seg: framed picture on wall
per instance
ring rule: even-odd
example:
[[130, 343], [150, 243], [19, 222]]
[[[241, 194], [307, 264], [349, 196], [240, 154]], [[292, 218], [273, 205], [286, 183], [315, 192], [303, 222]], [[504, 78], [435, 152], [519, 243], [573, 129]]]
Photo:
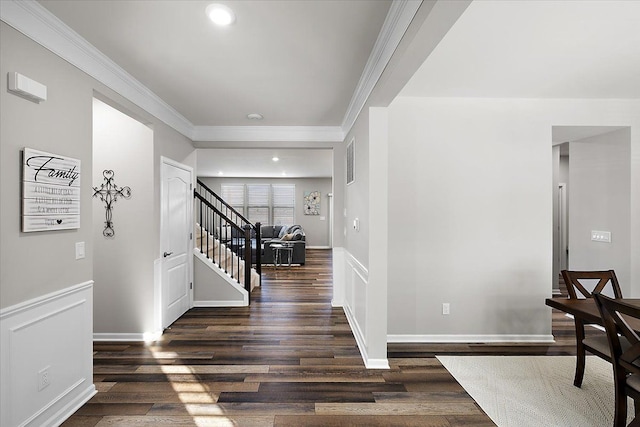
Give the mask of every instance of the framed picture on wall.
[[346, 170], [347, 180], [347, 186], [355, 181], [355, 137], [353, 137], [347, 146], [346, 153], [347, 163]]
[[25, 147], [23, 153], [22, 168], [23, 172], [22, 209], [22, 232], [63, 230], [80, 228], [80, 210], [81, 166], [80, 160], [62, 155], [54, 154]]

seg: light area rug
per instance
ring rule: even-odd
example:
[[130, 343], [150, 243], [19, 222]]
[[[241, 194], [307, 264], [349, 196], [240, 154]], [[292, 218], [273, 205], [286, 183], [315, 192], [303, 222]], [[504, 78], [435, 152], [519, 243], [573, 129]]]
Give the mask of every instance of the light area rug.
[[[595, 356], [588, 356], [582, 388], [573, 387], [573, 378], [575, 370], [575, 356], [437, 356], [437, 358], [495, 423], [500, 427], [607, 427], [613, 425], [614, 400], [613, 373], [611, 364]], [[628, 423], [633, 417], [633, 401], [628, 399]]]

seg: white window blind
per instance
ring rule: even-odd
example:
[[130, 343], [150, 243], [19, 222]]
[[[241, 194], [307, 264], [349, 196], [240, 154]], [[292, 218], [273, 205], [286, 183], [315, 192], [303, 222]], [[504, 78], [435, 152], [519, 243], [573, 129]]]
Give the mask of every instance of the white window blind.
[[247, 212], [249, 221], [253, 223], [259, 222], [262, 224], [269, 224], [270, 222], [269, 214], [270, 208], [270, 184], [247, 184]]
[[273, 213], [272, 217], [273, 225], [290, 225], [294, 224], [295, 204], [295, 185], [291, 184], [274, 184], [272, 187], [272, 201]]
[[221, 184], [221, 195], [223, 199], [242, 214], [247, 216], [248, 220], [253, 223], [259, 222], [264, 225], [291, 225], [295, 224], [295, 184]]
[[245, 202], [245, 188], [244, 184], [221, 184], [221, 197], [229, 204], [233, 207], [239, 212], [244, 215], [245, 212], [244, 208]]

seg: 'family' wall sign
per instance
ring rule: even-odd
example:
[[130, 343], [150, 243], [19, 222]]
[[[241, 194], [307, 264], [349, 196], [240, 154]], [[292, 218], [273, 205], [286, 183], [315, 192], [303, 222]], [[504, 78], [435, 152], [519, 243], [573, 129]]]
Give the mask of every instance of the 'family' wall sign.
[[22, 232], [44, 231], [80, 228], [80, 190], [81, 164], [80, 160], [36, 150], [25, 147], [23, 154], [23, 193]]

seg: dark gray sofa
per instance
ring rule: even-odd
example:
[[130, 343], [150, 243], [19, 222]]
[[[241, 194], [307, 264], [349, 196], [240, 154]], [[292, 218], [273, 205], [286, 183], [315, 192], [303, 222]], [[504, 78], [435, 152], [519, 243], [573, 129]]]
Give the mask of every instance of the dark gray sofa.
[[293, 248], [291, 264], [305, 264], [306, 239], [303, 228], [299, 225], [287, 226], [280, 226], [282, 225], [268, 226], [261, 226], [261, 241], [263, 249], [261, 260], [262, 264], [274, 264], [274, 251], [271, 245], [276, 244], [280, 244], [291, 245]]
[[[285, 226], [281, 225], [262, 225], [260, 230], [261, 261], [262, 264], [274, 264], [274, 250], [271, 245], [278, 244], [289, 245], [293, 247], [291, 263], [304, 265], [306, 257], [306, 238], [304, 231], [300, 225]], [[242, 254], [244, 250], [244, 240], [238, 235], [234, 235], [230, 243], [232, 247], [238, 254]], [[255, 232], [252, 232], [252, 263], [256, 263], [256, 247]], [[288, 259], [283, 259], [284, 262], [288, 262]]]

